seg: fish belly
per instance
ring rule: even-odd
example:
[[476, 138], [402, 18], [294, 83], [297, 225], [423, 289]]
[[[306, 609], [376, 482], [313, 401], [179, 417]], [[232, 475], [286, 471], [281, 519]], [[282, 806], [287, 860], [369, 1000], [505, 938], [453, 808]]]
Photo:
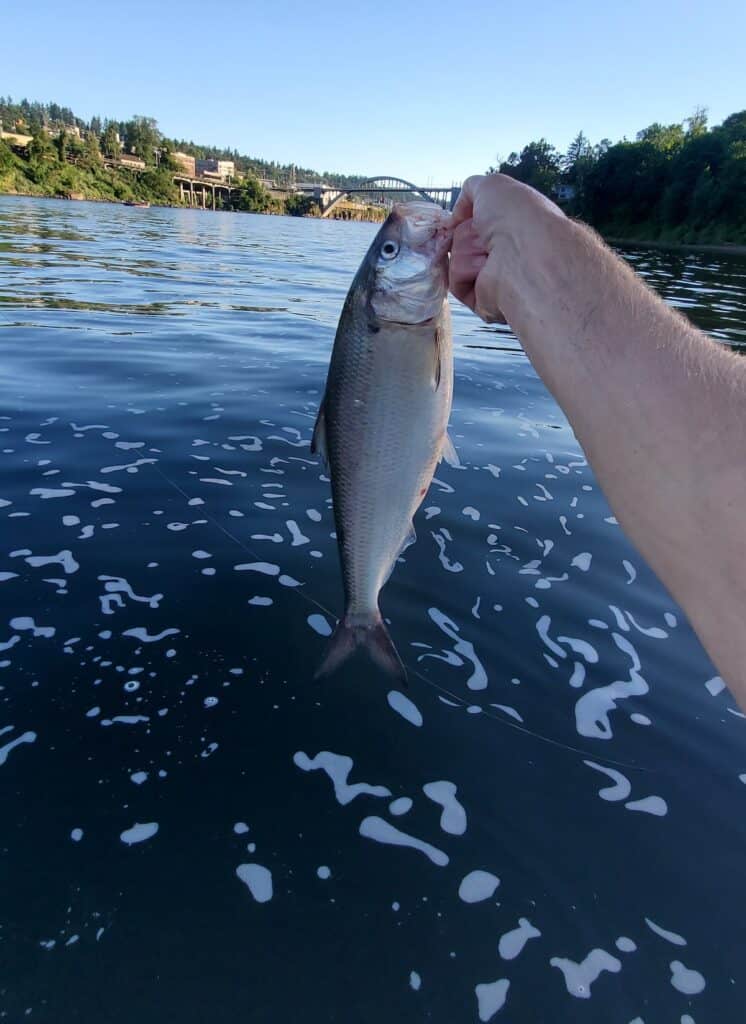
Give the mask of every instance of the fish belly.
[[335, 520], [340, 543], [347, 615], [364, 620], [377, 612], [379, 592], [412, 533], [412, 518], [427, 492], [441, 451], [450, 409], [452, 386], [452, 358], [449, 344], [440, 346], [440, 380], [436, 389], [434, 332], [432, 327], [426, 332], [383, 328], [350, 349], [337, 382], [340, 386], [329, 410], [329, 435]]

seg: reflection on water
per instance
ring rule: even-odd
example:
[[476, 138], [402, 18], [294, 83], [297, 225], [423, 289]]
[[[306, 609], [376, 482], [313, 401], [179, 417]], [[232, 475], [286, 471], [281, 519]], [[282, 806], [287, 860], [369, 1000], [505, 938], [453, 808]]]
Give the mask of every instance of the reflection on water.
[[[564, 419], [507, 329], [487, 328], [460, 307], [455, 310], [456, 390], [451, 430], [463, 466], [441, 466], [416, 522], [418, 535], [384, 592], [383, 609], [412, 676], [409, 691], [400, 695], [363, 660], [319, 686], [311, 678], [342, 600], [327, 481], [308, 447], [341, 301], [375, 227], [368, 225], [0, 198], [2, 377], [0, 381], [0, 774], [4, 787], [4, 949], [10, 954], [3, 995], [9, 1019], [147, 1021], [499, 1021], [742, 1020], [746, 765], [745, 722], [675, 606], [622, 535]], [[666, 299], [723, 342], [744, 344], [744, 258], [635, 251], [624, 254]]]

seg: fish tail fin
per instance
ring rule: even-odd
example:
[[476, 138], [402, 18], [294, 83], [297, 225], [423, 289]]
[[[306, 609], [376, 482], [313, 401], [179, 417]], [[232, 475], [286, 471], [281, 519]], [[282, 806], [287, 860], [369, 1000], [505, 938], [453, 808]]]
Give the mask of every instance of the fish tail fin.
[[351, 657], [358, 648], [365, 649], [374, 663], [385, 672], [406, 686], [407, 679], [406, 670], [379, 612], [373, 616], [347, 615], [339, 621], [329, 641], [324, 658], [314, 677], [319, 679], [334, 672]]

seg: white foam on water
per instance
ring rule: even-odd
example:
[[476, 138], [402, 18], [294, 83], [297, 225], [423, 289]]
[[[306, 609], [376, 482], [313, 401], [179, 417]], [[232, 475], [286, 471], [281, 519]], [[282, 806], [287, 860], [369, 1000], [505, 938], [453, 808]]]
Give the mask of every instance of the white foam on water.
[[252, 596], [247, 603], [253, 606], [271, 606], [273, 603], [273, 599], [269, 597], [263, 596]]
[[408, 797], [400, 797], [391, 802], [388, 807], [389, 813], [395, 816], [401, 816], [407, 813], [411, 808], [414, 802]]
[[617, 701], [631, 697], [647, 694], [649, 687], [639, 671], [641, 666], [637, 653], [631, 643], [618, 633], [613, 632], [612, 637], [617, 647], [629, 656], [632, 662], [629, 681], [616, 681], [606, 686], [593, 689], [582, 695], [578, 700], [575, 706], [576, 729], [580, 735], [602, 739], [611, 739], [613, 735], [609, 718], [609, 713], [615, 710]]
[[692, 995], [701, 993], [707, 985], [704, 976], [699, 972], [693, 969], [686, 968], [682, 962], [677, 960], [670, 963], [670, 968], [672, 975], [670, 981], [672, 986], [681, 992], [688, 995]]
[[626, 803], [625, 808], [629, 810], [642, 812], [661, 817], [667, 815], [668, 811], [668, 807], [666, 801], [658, 795], [652, 795], [644, 798]]
[[650, 919], [645, 916], [644, 920], [649, 929], [662, 938], [671, 943], [678, 946], [687, 946], [687, 941], [679, 934], [665, 929]]
[[410, 987], [415, 991], [419, 991], [421, 987], [421, 978], [419, 974], [415, 971], [411, 971], [409, 981]]
[[626, 613], [628, 619], [638, 632], [646, 636], [657, 639], [667, 639], [669, 634], [664, 630], [659, 627], [642, 627], [628, 610]]
[[718, 696], [726, 687], [722, 678], [718, 676], [715, 676], [708, 680], [704, 684], [706, 688], [712, 696]]
[[543, 615], [537, 621], [535, 625], [540, 638], [543, 642], [554, 654], [563, 659], [567, 657], [567, 652], [554, 641], [549, 635], [549, 629], [551, 625], [551, 618], [547, 615]]
[[623, 952], [634, 952], [637, 948], [637, 944], [631, 939], [625, 936], [621, 936], [616, 939], [615, 944], [618, 949]]
[[591, 552], [582, 552], [574, 557], [571, 561], [571, 566], [579, 568], [581, 571], [586, 572], [590, 569], [592, 558]]
[[422, 788], [426, 796], [443, 808], [440, 820], [440, 826], [443, 831], [453, 835], [463, 835], [467, 828], [467, 819], [465, 809], [456, 798], [457, 786], [451, 782], [442, 780], [425, 784]]
[[651, 725], [651, 719], [647, 716], [640, 713], [635, 712], [630, 715], [630, 719], [636, 724], [647, 726]]
[[192, 556], [193, 558], [202, 560], [214, 557], [209, 553], [200, 549], [198, 549], [192, 552]]
[[450, 862], [447, 854], [428, 843], [401, 831], [383, 819], [377, 816], [369, 816], [362, 820], [359, 829], [361, 835], [380, 843], [408, 847], [415, 849], [423, 853], [430, 861], [438, 866], [445, 866]]
[[149, 823], [136, 823], [130, 828], [123, 831], [120, 835], [120, 840], [127, 845], [134, 845], [148, 840], [154, 836], [159, 830], [159, 825], [155, 822]]
[[402, 717], [416, 727], [421, 727], [423, 723], [423, 716], [415, 704], [401, 692], [392, 689], [387, 695], [387, 700], [390, 707]]
[[35, 487], [29, 492], [30, 496], [37, 496], [44, 500], [62, 498], [75, 495], [75, 490], [66, 488], [51, 488]]
[[459, 885], [458, 895], [460, 899], [467, 903], [477, 903], [491, 898], [500, 884], [499, 878], [491, 872], [477, 869], [466, 874]]
[[624, 568], [628, 574], [628, 579], [625, 581], [628, 585], [633, 583], [637, 576], [637, 571], [635, 567], [627, 560], [622, 560], [622, 564]]
[[273, 895], [273, 884], [271, 871], [262, 865], [255, 863], [240, 864], [236, 869], [236, 874], [241, 881], [245, 883], [256, 902], [263, 903], [270, 901]]
[[127, 630], [123, 631], [122, 636], [131, 637], [146, 643], [151, 643], [159, 641], [168, 636], [179, 634], [181, 631], [176, 628], [167, 628], [156, 634], [148, 634], [146, 627], [134, 627]]
[[32, 567], [42, 567], [51, 564], [58, 564], [62, 566], [63, 570], [66, 574], [72, 574], [78, 571], [79, 567], [79, 563], [74, 559], [70, 550], [65, 549], [54, 555], [46, 556], [29, 556], [24, 559]]
[[615, 957], [600, 948], [595, 948], [579, 963], [566, 958], [554, 957], [550, 958], [550, 964], [563, 972], [568, 993], [578, 998], [590, 999], [591, 995], [591, 987], [603, 971], [614, 973], [621, 971], [621, 962]]
[[307, 622], [316, 633], [321, 636], [326, 637], [330, 636], [333, 630], [326, 617], [318, 613], [314, 613], [307, 617]]
[[288, 587], [297, 587], [303, 585], [301, 582], [290, 576], [285, 574], [279, 576], [278, 582], [283, 586]]
[[21, 616], [23, 617], [16, 617], [10, 620], [9, 624], [11, 628], [20, 631], [32, 631], [34, 637], [52, 638], [56, 632], [55, 627], [49, 626], [41, 626], [37, 625], [32, 617]]
[[567, 645], [575, 654], [579, 654], [590, 664], [596, 664], [599, 660], [599, 656], [595, 647], [588, 642], [581, 639], [565, 636], [557, 636], [558, 643]]
[[541, 937], [541, 932], [536, 928], [525, 918], [521, 917], [516, 928], [503, 934], [498, 942], [498, 951], [503, 960], [514, 960], [522, 951], [528, 941], [533, 938]]
[[309, 538], [302, 533], [295, 520], [288, 520], [286, 523], [287, 528], [291, 536], [291, 546], [301, 546], [310, 542]]
[[616, 770], [596, 763], [585, 759], [583, 763], [597, 771], [601, 772], [613, 780], [615, 785], [604, 787], [598, 791], [598, 795], [604, 800], [614, 802], [624, 800], [630, 795], [631, 789], [631, 785], [628, 779], [621, 773]]
[[293, 760], [297, 767], [304, 771], [323, 770], [333, 783], [336, 800], [342, 805], [346, 805], [361, 794], [379, 797], [385, 797], [393, 795], [387, 787], [362, 783], [349, 784], [347, 780], [353, 766], [353, 759], [345, 755], [341, 755], [326, 751], [321, 751], [312, 759], [302, 751], [298, 751], [293, 755]]
[[71, 830], [70, 837], [72, 841], [76, 842], [80, 842], [84, 835], [84, 831], [80, 828], [75, 828]]
[[280, 573], [280, 567], [275, 564], [264, 562], [254, 562], [252, 563], [244, 563], [233, 566], [236, 571], [250, 571], [272, 576], [278, 576]]
[[[5, 764], [11, 751], [18, 746], [24, 744], [29, 744], [35, 742], [37, 738], [37, 734], [32, 731], [27, 731], [22, 734], [0, 748], [0, 766]], [[4, 728], [3, 732], [8, 731]]]
[[235, 834], [246, 834], [249, 830], [248, 824], [242, 821], [234, 823], [233, 830]]
[[0, 572], [0, 582], [4, 582], [9, 580], [13, 578], [17, 578], [19, 574], [7, 571], [2, 571], [4, 572]]
[[475, 985], [475, 993], [477, 1000], [479, 1021], [484, 1023], [490, 1021], [504, 1005], [511, 982], [507, 979], [500, 979], [490, 983], [483, 983]]
[[471, 506], [467, 506], [462, 509], [462, 514], [476, 522], [480, 520], [480, 515], [479, 511], [475, 508]]
[[106, 727], [116, 724], [132, 725], [150, 721], [149, 720], [149, 716], [139, 715], [118, 715], [111, 718], [103, 718], [100, 723], [101, 726]]
[[141, 770], [135, 772], [130, 775], [130, 779], [133, 783], [137, 785], [141, 785], [147, 780], [148, 776], [148, 772]]
[[447, 534], [449, 541], [451, 538], [447, 530], [444, 529], [439, 532], [435, 532], [431, 531], [431, 535], [435, 541], [439, 551], [439, 560], [444, 569], [449, 572], [454, 573], [461, 573], [464, 568], [461, 562], [450, 560], [446, 553], [446, 537], [442, 534]]
[[491, 703], [490, 706], [498, 709], [520, 722], [524, 722], [524, 719], [516, 709], [510, 706], [496, 703]]
[[320, 512], [315, 509], [306, 509], [306, 514], [309, 519], [314, 522], [320, 522], [322, 517]]
[[[428, 610], [429, 616], [443, 632], [455, 641], [453, 651], [471, 662], [474, 670], [467, 680], [468, 689], [481, 690], [486, 688], [488, 684], [488, 679], [486, 671], [476, 653], [472, 643], [461, 638], [459, 634], [459, 627], [446, 616], [438, 608], [432, 607]], [[424, 655], [419, 658], [428, 656]]]
[[573, 672], [569, 680], [569, 684], [571, 687], [578, 688], [582, 686], [585, 680], [586, 674], [585, 666], [580, 662], [574, 662]]

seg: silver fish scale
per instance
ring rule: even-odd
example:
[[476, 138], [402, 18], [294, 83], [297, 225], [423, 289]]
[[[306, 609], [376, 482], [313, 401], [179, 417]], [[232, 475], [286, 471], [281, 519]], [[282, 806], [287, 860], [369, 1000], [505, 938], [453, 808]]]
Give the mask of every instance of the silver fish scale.
[[[442, 450], [450, 411], [453, 379], [450, 315], [446, 302], [437, 323], [409, 326], [381, 323], [378, 333], [371, 332], [363, 305], [349, 303], [340, 324], [329, 373], [325, 403], [326, 432], [336, 525], [341, 556], [348, 619], [365, 621], [377, 614], [378, 596], [412, 530], [412, 517], [425, 496]], [[440, 360], [440, 380], [436, 389], [436, 359]]]

